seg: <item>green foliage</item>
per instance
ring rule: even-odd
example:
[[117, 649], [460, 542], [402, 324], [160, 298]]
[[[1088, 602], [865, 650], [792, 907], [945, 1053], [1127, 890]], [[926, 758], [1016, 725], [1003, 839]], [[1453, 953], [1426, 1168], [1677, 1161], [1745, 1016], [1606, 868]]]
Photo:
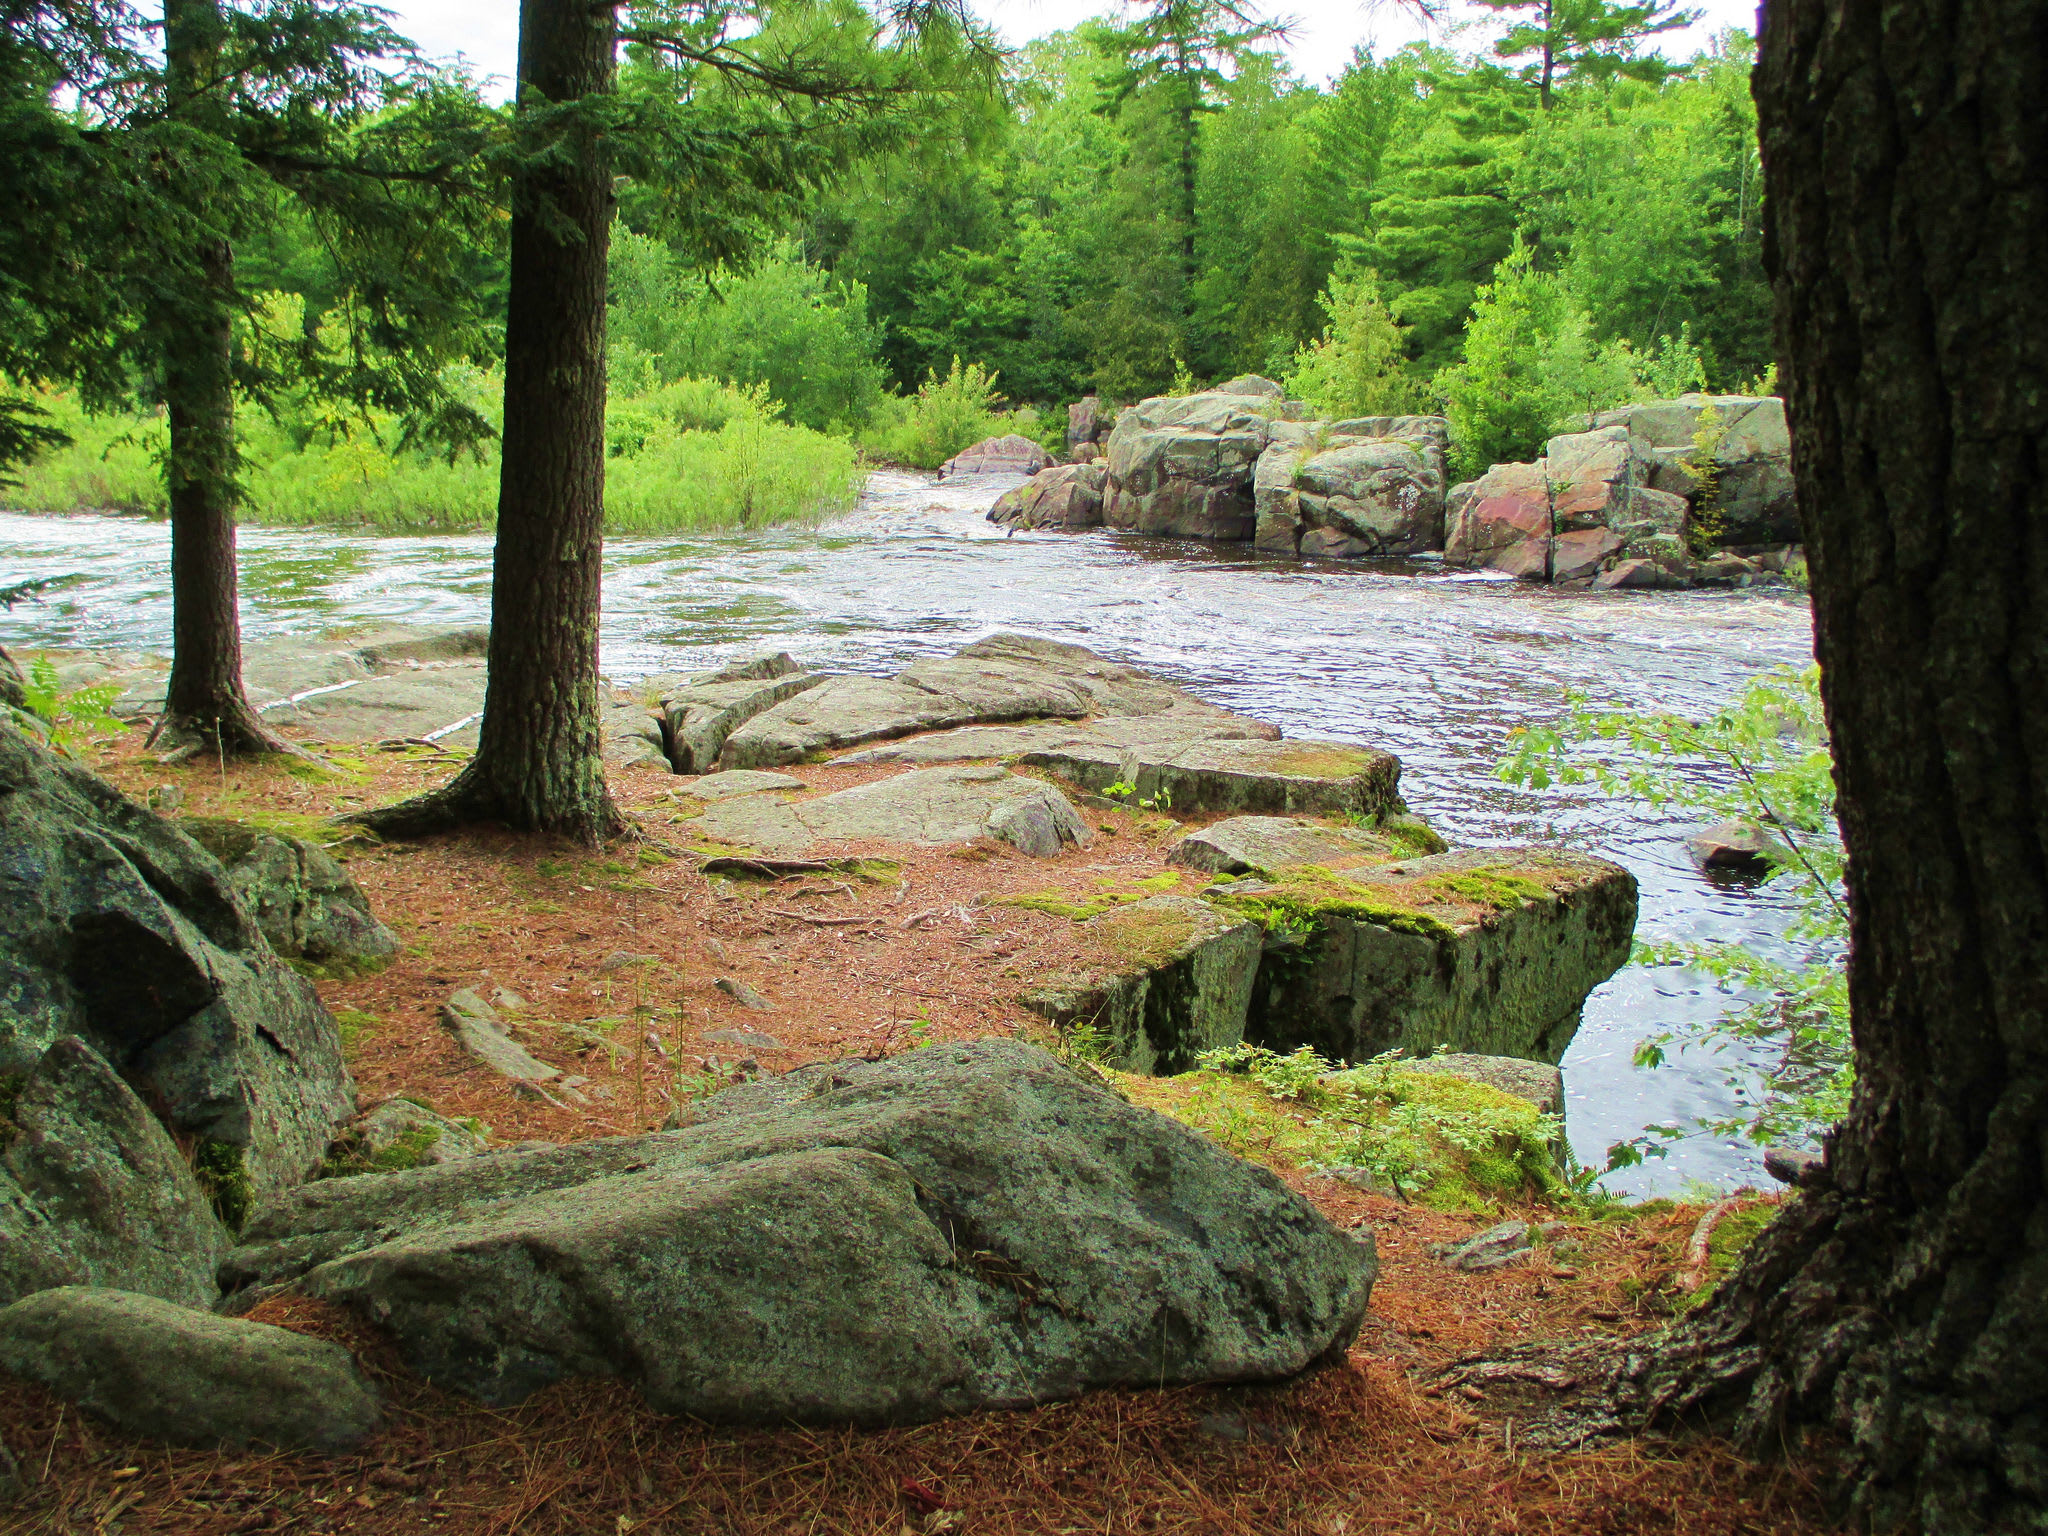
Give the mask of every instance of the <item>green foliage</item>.
[[1335, 272], [1321, 304], [1328, 320], [1320, 338], [1296, 351], [1285, 381], [1290, 394], [1306, 400], [1319, 416], [1335, 419], [1415, 413], [1426, 406], [1426, 394], [1407, 357], [1404, 328], [1395, 320], [1381, 296], [1379, 280], [1374, 272]]
[[964, 365], [956, 355], [944, 378], [931, 370], [913, 398], [892, 402], [892, 409], [877, 417], [876, 426], [862, 437], [865, 446], [879, 458], [933, 470], [967, 447], [987, 437], [1005, 432], [1008, 426], [997, 410], [1003, 398], [995, 389], [996, 374], [977, 362]]
[[89, 686], [66, 691], [61, 688], [57, 668], [49, 656], [38, 654], [31, 657], [23, 682], [24, 704], [7, 706], [16, 723], [54, 750], [74, 758], [84, 734], [89, 732], [120, 733], [127, 724], [109, 711], [123, 689], [119, 683]]
[[1625, 339], [1597, 340], [1589, 315], [1576, 301], [1562, 275], [1538, 269], [1534, 250], [1518, 237], [1489, 284], [1480, 288], [1466, 337], [1464, 359], [1436, 376], [1450, 426], [1456, 473], [1471, 478], [1493, 463], [1533, 459], [1569, 416], [1605, 409], [1629, 401], [1679, 393], [1701, 383], [1698, 355], [1687, 336], [1663, 338], [1655, 353], [1639, 355]]
[[868, 318], [866, 291], [858, 282], [840, 279], [804, 261], [787, 241], [768, 249], [745, 271], [718, 268], [693, 276], [663, 243], [623, 228], [614, 230], [610, 269], [612, 294], [609, 329], [614, 383], [624, 382], [640, 367], [663, 385], [684, 378], [715, 379], [761, 387], [791, 422], [819, 431], [843, 431], [867, 422], [883, 392], [878, 331]]
[[[1679, 808], [1765, 833], [1784, 850], [1771, 877], [1792, 889], [1802, 909], [1788, 936], [1804, 953], [1789, 964], [1734, 944], [1682, 941], [1639, 945], [1638, 958], [1648, 963], [1690, 966], [1759, 996], [1706, 1026], [1654, 1036], [1637, 1049], [1638, 1064], [1655, 1067], [1671, 1046], [1733, 1056], [1727, 1079], [1750, 1108], [1748, 1114], [1700, 1122], [1711, 1135], [1742, 1134], [1761, 1144], [1817, 1135], [1844, 1115], [1854, 1077], [1845, 966], [1848, 926], [1844, 855], [1835, 819], [1834, 778], [1815, 667], [1798, 673], [1780, 669], [1753, 680], [1733, 705], [1705, 719], [1592, 710], [1583, 695], [1567, 694], [1567, 713], [1557, 726], [1517, 730], [1512, 754], [1498, 768], [1502, 779], [1532, 787], [1589, 785], [1608, 795]], [[1775, 1056], [1759, 1066], [1750, 1051], [1761, 1045]]]
[[[741, 390], [702, 379], [678, 379], [635, 394], [615, 393], [607, 408], [607, 530], [619, 534], [655, 534], [802, 522], [844, 511], [857, 499], [866, 472], [851, 442], [784, 422], [761, 386]], [[245, 404], [239, 419], [245, 521], [282, 525], [358, 525], [398, 533], [489, 528], [495, 521], [499, 472], [495, 442], [455, 456], [404, 445], [399, 422], [373, 415], [367, 423], [329, 417], [312, 406], [281, 398], [272, 412]], [[132, 510], [163, 516], [167, 505], [155, 460], [164, 427], [155, 415], [87, 416], [73, 396], [52, 394], [50, 408], [74, 441], [29, 463], [7, 503], [28, 511]], [[495, 419], [500, 388], [496, 374], [464, 368], [448, 384], [487, 420]]]
[[1683, 9], [1673, 0], [1646, 0], [1637, 4], [1617, 4], [1610, 0], [1478, 0], [1479, 5], [1514, 18], [1508, 30], [1495, 44], [1496, 55], [1509, 60], [1527, 59], [1519, 77], [1537, 86], [1543, 106], [1550, 107], [1555, 85], [1568, 78], [1608, 81], [1620, 76], [1656, 83], [1670, 75], [1675, 67], [1654, 51], [1641, 52], [1637, 45], [1646, 38], [1693, 25], [1702, 12]]
[[245, 1165], [245, 1149], [229, 1143], [202, 1138], [195, 1145], [191, 1154], [193, 1171], [201, 1190], [209, 1200], [216, 1214], [231, 1233], [239, 1232], [254, 1204], [254, 1190]]

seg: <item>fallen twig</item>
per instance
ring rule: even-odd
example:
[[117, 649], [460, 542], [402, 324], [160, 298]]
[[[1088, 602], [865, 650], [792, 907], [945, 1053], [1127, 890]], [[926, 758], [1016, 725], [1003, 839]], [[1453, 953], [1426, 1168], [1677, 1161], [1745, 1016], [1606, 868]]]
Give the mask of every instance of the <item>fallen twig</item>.
[[1697, 1223], [1686, 1245], [1687, 1268], [1681, 1278], [1681, 1289], [1687, 1292], [1695, 1291], [1707, 1281], [1711, 1263], [1711, 1237], [1718, 1223], [1734, 1209], [1738, 1202], [1732, 1198], [1719, 1201], [1708, 1207]]
[[817, 926], [852, 926], [875, 924], [879, 919], [867, 917], [839, 917], [817, 916], [780, 909], [768, 909], [773, 915]]

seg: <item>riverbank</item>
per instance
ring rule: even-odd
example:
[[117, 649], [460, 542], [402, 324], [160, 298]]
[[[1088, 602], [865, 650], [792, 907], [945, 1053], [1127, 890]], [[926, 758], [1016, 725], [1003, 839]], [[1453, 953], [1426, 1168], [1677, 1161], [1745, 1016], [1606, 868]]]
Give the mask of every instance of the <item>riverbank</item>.
[[[1070, 1403], [880, 1430], [718, 1429], [653, 1413], [623, 1386], [562, 1382], [511, 1408], [484, 1408], [421, 1382], [377, 1331], [317, 1302], [279, 1296], [251, 1316], [349, 1346], [387, 1399], [389, 1428], [346, 1457], [178, 1451], [122, 1439], [19, 1383], [0, 1387], [0, 1432], [28, 1483], [9, 1520], [28, 1530], [115, 1521], [169, 1533], [296, 1528], [360, 1532], [777, 1532], [1152, 1530], [1342, 1533], [1406, 1530], [1799, 1533], [1822, 1530], [1817, 1503], [1796, 1470], [1749, 1468], [1712, 1441], [1533, 1455], [1514, 1441], [1514, 1408], [1443, 1387], [1438, 1372], [1461, 1356], [1537, 1337], [1624, 1337], [1666, 1321], [1726, 1266], [1769, 1202], [1737, 1201], [1701, 1267], [1689, 1251], [1705, 1213], [1697, 1203], [1594, 1210], [1501, 1191], [1445, 1210], [1311, 1171], [1254, 1120], [1189, 1121], [1270, 1168], [1340, 1227], [1372, 1226], [1381, 1270], [1366, 1328], [1342, 1359], [1285, 1386], [1099, 1393]], [[995, 1033], [1060, 1042], [1045, 1020], [1015, 1000], [1021, 979], [1073, 961], [1074, 916], [1004, 899], [1056, 889], [1071, 905], [1146, 889], [1170, 830], [1145, 807], [1087, 805], [1095, 845], [1040, 859], [1001, 841], [843, 849], [844, 868], [742, 871], [703, 854], [700, 779], [621, 767], [613, 787], [641, 834], [600, 854], [497, 835], [335, 847], [399, 947], [383, 968], [315, 983], [344, 1029], [361, 1105], [406, 1096], [485, 1127], [490, 1143], [569, 1142], [644, 1129], [704, 1087], [822, 1057], [891, 1055]], [[129, 793], [193, 820], [224, 817], [332, 840], [325, 817], [427, 788], [455, 765], [433, 749], [335, 751], [332, 773], [276, 764], [156, 764], [132, 731], [105, 741], [95, 766]], [[527, 1091], [460, 1047], [440, 1009], [461, 988], [517, 993], [515, 1035], [578, 1096]], [[1506, 1218], [1560, 1222], [1535, 1249], [1496, 1269], [1456, 1268], [1435, 1253]], [[798, 801], [885, 781], [901, 764], [786, 765]]]
[[[1271, 562], [1248, 552], [1110, 535], [1005, 534], [982, 515], [1012, 477], [945, 482], [876, 475], [858, 511], [819, 527], [675, 540], [614, 541], [607, 549], [602, 644], [606, 675], [626, 684], [654, 673], [698, 671], [782, 648], [814, 667], [881, 674], [1003, 628], [1082, 642], [1302, 735], [1376, 741], [1402, 757], [1404, 796], [1454, 843], [1483, 845], [1553, 835], [1626, 864], [1640, 883], [1642, 938], [1727, 937], [1768, 947], [1791, 915], [1765, 893], [1705, 880], [1685, 852], [1691, 825], [1658, 807], [1555, 789], [1535, 795], [1493, 776], [1515, 726], [1553, 722], [1567, 686], [1622, 707], [1711, 712], [1758, 670], [1810, 660], [1810, 620], [1803, 599], [1773, 592], [1575, 594], [1515, 581], [1368, 565]], [[492, 547], [486, 535], [388, 538], [249, 527], [240, 538], [245, 630], [252, 642], [390, 621], [471, 626], [487, 621]], [[1636, 1040], [1729, 1007], [1729, 996], [1690, 973], [1630, 965], [1594, 992], [1566, 1061], [1572, 1131], [1580, 1159], [1595, 1162], [1650, 1121], [1678, 1124], [1731, 1112], [1722, 1061], [1681, 1056], [1652, 1072], [1631, 1065]], [[0, 517], [9, 574], [77, 577], [63, 590], [0, 615], [0, 641], [19, 652], [53, 647], [162, 653], [169, 642], [168, 529], [139, 519]], [[1730, 1189], [1764, 1177], [1754, 1147], [1694, 1136], [1615, 1182], [1629, 1194], [1681, 1193], [1695, 1183]]]

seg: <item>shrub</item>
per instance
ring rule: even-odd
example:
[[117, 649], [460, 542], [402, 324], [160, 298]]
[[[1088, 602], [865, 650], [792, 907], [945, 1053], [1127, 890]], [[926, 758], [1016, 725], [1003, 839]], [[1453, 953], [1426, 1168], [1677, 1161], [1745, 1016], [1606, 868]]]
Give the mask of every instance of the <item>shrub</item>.
[[1003, 402], [995, 387], [997, 374], [977, 363], [963, 366], [956, 354], [945, 378], [931, 370], [915, 396], [894, 402], [885, 419], [878, 419], [877, 428], [863, 435], [863, 443], [881, 458], [933, 470], [971, 444], [1010, 429], [997, 408]]
[[1307, 401], [1319, 416], [1332, 419], [1409, 414], [1425, 409], [1428, 393], [1408, 362], [1404, 338], [1406, 329], [1395, 320], [1382, 298], [1375, 272], [1339, 272], [1332, 275], [1328, 289], [1319, 301], [1328, 321], [1320, 338], [1297, 349], [1285, 377], [1289, 394]]

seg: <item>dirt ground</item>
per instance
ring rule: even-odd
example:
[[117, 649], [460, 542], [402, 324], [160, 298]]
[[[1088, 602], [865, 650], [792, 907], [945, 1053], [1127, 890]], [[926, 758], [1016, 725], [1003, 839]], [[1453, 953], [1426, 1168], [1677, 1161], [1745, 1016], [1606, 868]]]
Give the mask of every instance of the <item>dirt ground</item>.
[[[273, 1298], [252, 1316], [350, 1343], [388, 1395], [388, 1427], [352, 1457], [183, 1451], [118, 1437], [31, 1387], [0, 1382], [0, 1434], [23, 1486], [0, 1532], [238, 1532], [804, 1536], [958, 1532], [1588, 1533], [1592, 1536], [1729, 1536], [1826, 1530], [1819, 1497], [1795, 1465], [1749, 1466], [1712, 1439], [1616, 1445], [1566, 1456], [1517, 1449], [1512, 1418], [1431, 1384], [1435, 1371], [1464, 1354], [1536, 1338], [1628, 1336], [1667, 1317], [1700, 1207], [1666, 1206], [1622, 1220], [1572, 1217], [1568, 1253], [1481, 1275], [1451, 1271], [1426, 1247], [1492, 1225], [1504, 1212], [1445, 1215], [1282, 1167], [1290, 1182], [1340, 1224], [1373, 1223], [1383, 1266], [1367, 1325], [1345, 1359], [1283, 1386], [1096, 1393], [1079, 1401], [889, 1429], [730, 1428], [661, 1417], [616, 1383], [568, 1382], [504, 1411], [445, 1395], [408, 1373], [374, 1331], [318, 1302]], [[895, 861], [763, 880], [708, 873], [676, 827], [675, 777], [638, 769], [612, 778], [641, 835], [598, 853], [498, 832], [344, 850], [350, 871], [404, 947], [382, 972], [317, 985], [348, 1031], [361, 1104], [404, 1093], [485, 1122], [494, 1141], [569, 1140], [658, 1127], [672, 1103], [729, 1074], [997, 1033], [1049, 1038], [1046, 1026], [1014, 1000], [1031, 980], [1087, 961], [1083, 930], [1067, 916], [1001, 904], [1005, 896], [1053, 892], [1078, 900], [1131, 889], [1164, 870], [1159, 851], [1179, 830], [1144, 812], [1088, 810], [1096, 842], [1045, 862], [996, 844], [918, 852], [849, 848]], [[97, 765], [132, 795], [175, 784], [187, 815], [322, 817], [438, 783], [454, 766], [447, 757], [364, 752], [327, 780], [269, 765], [160, 765], [117, 743]], [[588, 1083], [588, 1108], [525, 1099], [458, 1050], [435, 1012], [464, 985], [520, 993], [523, 1045]], [[790, 771], [834, 788], [880, 774], [825, 766]], [[714, 982], [743, 981], [770, 1005], [748, 1009]], [[774, 1046], [710, 1038], [729, 1030], [773, 1037]]]

